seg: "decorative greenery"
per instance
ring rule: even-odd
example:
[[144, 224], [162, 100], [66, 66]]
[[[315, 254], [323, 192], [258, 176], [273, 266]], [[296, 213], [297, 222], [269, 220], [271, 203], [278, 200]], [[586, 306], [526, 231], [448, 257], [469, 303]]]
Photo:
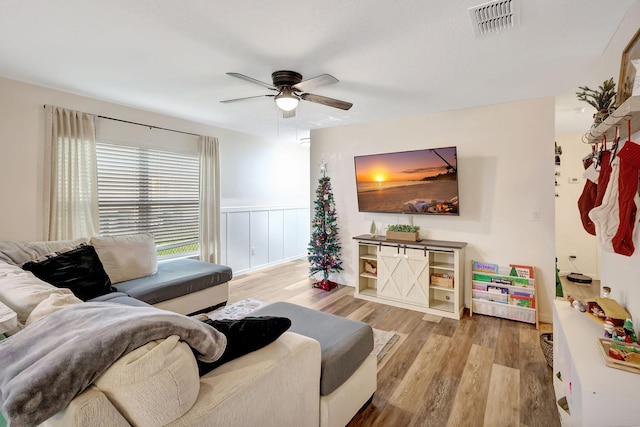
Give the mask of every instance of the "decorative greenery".
[[615, 85], [613, 78], [608, 79], [601, 84], [596, 91], [586, 86], [579, 87], [582, 92], [576, 92], [578, 100], [583, 101], [594, 107], [598, 111], [593, 115], [594, 123], [596, 126], [606, 119], [615, 110], [615, 106], [613, 105], [616, 96]]
[[328, 280], [330, 273], [342, 271], [340, 254], [341, 246], [339, 241], [337, 221], [334, 198], [332, 192], [330, 178], [324, 176], [319, 179], [319, 183], [316, 193], [312, 234], [308, 249], [308, 260], [310, 263], [310, 276], [323, 272], [323, 280], [316, 283], [313, 287], [330, 290], [336, 286], [336, 284]]
[[404, 232], [415, 233], [413, 232], [418, 232], [420, 228], [419, 226], [408, 225], [402, 224], [397, 224], [393, 225], [389, 225], [388, 227], [388, 231]]

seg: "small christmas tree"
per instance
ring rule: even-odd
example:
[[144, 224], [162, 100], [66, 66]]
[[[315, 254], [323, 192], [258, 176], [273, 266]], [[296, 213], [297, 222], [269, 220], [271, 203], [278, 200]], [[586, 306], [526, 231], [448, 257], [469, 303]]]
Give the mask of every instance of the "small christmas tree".
[[324, 167], [323, 170], [323, 177], [319, 178], [319, 183], [316, 193], [317, 197], [315, 203], [313, 224], [313, 230], [309, 244], [308, 250], [309, 252], [308, 259], [310, 263], [310, 276], [323, 272], [323, 279], [315, 283], [314, 287], [329, 291], [337, 286], [336, 282], [329, 281], [329, 275], [333, 272], [342, 271], [340, 255], [341, 248], [339, 240], [334, 200], [331, 188], [330, 178], [324, 175]]

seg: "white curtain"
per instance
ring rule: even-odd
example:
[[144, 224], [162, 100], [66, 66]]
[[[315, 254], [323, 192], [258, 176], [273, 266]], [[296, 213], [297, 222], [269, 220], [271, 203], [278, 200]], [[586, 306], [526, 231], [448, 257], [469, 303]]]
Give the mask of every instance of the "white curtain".
[[47, 145], [51, 168], [47, 194], [49, 199], [45, 205], [48, 209], [48, 240], [63, 240], [94, 236], [99, 233], [98, 193], [97, 188], [97, 168], [95, 138], [95, 115], [65, 109], [53, 106], [45, 106], [47, 122]]
[[199, 142], [200, 156], [200, 246], [200, 259], [204, 261], [215, 263], [220, 263], [220, 258], [221, 245], [220, 236], [220, 183], [219, 160], [219, 144], [217, 138], [206, 136], [201, 136]]

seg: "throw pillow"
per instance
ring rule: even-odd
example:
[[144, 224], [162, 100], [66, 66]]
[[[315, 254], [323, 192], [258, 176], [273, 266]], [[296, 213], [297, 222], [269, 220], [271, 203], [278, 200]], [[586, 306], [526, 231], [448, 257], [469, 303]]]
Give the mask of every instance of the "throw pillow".
[[15, 312], [17, 313], [18, 322], [24, 325], [31, 313], [39, 303], [46, 299], [52, 294], [56, 293], [65, 294], [72, 294], [68, 289], [60, 289], [35, 277], [31, 272], [23, 270], [19, 266], [0, 261], [0, 300]]
[[222, 364], [244, 355], [260, 349], [273, 342], [291, 326], [291, 320], [283, 317], [267, 316], [260, 317], [247, 317], [235, 320], [229, 319], [221, 319], [215, 320], [207, 319], [203, 322], [212, 326], [227, 337], [227, 344], [223, 355], [217, 360], [211, 363], [207, 363], [197, 360], [200, 377], [204, 375]]
[[198, 371], [192, 349], [175, 334], [165, 339], [152, 341], [121, 357], [106, 370], [99, 378], [94, 381], [94, 385], [102, 391], [132, 425], [150, 427], [160, 427], [171, 423], [186, 413], [194, 405], [200, 390]]
[[74, 249], [40, 261], [31, 261], [24, 264], [22, 268], [32, 272], [36, 277], [57, 287], [70, 289], [76, 297], [84, 301], [115, 291], [102, 265], [94, 248], [88, 245], [82, 245]]
[[38, 241], [24, 242], [4, 241], [0, 242], [0, 259], [8, 263], [20, 266], [26, 262], [34, 260], [40, 256], [55, 252], [58, 252], [67, 247], [72, 248], [76, 247], [83, 243], [88, 243], [88, 238], [77, 238], [79, 239], [54, 241]]
[[110, 279], [112, 284], [152, 275], [157, 272], [157, 255], [154, 236], [148, 232], [140, 234], [119, 236], [107, 236], [91, 237], [90, 244], [95, 247], [97, 253]]
[[52, 293], [45, 299], [38, 304], [31, 312], [25, 323], [25, 327], [64, 308], [70, 305], [81, 303], [83, 302], [70, 292], [68, 293]]

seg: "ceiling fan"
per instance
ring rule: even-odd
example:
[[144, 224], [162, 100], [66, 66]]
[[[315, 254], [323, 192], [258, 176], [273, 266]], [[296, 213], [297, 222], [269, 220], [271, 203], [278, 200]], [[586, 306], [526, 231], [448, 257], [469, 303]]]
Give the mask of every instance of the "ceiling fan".
[[272, 72], [272, 84], [266, 83], [239, 73], [230, 72], [226, 74], [264, 87], [278, 93], [225, 100], [219, 102], [228, 103], [263, 97], [273, 97], [277, 105], [283, 112], [283, 118], [290, 118], [295, 116], [295, 110], [300, 100], [308, 101], [344, 110], [349, 110], [353, 104], [348, 102], [310, 93], [308, 91], [324, 85], [334, 84], [338, 82], [336, 78], [328, 74], [323, 74], [303, 81], [301, 74], [294, 71], [283, 70]]

